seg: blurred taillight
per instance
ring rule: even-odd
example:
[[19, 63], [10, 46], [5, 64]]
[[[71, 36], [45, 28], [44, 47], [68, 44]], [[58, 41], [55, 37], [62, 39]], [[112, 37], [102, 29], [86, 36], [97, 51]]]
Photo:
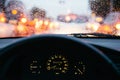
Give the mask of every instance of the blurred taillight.
[[6, 22], [6, 18], [4, 13], [0, 13], [0, 22], [4, 22], [2, 23]]
[[105, 25], [103, 28], [103, 30], [107, 32], [108, 30], [108, 32], [112, 30], [111, 29], [110, 26]]
[[49, 25], [49, 21], [45, 20], [47, 21], [44, 21], [44, 25], [47, 25], [45, 26]]
[[24, 36], [28, 35], [28, 30], [26, 26], [19, 24], [16, 28], [16, 32], [17, 34], [16, 35]]
[[113, 31], [111, 26], [107, 25], [102, 25], [102, 27], [101, 25], [97, 31], [98, 32], [102, 33], [106, 33], [109, 34], [107, 33], [111, 34]]
[[6, 18], [5, 17], [1, 17], [0, 20], [0, 22], [6, 22]]
[[27, 25], [33, 27], [35, 26], [35, 22], [33, 21], [27, 21]]
[[43, 25], [43, 21], [41, 19], [39, 22], [40, 25]]
[[24, 32], [25, 31], [25, 27], [21, 26], [17, 26], [17, 30], [20, 32]]
[[38, 29], [39, 29], [41, 25], [40, 22], [35, 22], [35, 28]]

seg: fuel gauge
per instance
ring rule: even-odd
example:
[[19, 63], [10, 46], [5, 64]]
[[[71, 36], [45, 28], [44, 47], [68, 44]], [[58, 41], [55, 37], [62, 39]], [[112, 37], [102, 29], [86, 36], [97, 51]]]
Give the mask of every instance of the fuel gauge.
[[74, 66], [74, 70], [75, 70], [74, 74], [77, 75], [84, 75], [85, 73], [86, 68], [84, 63], [81, 61], [80, 61], [75, 65]]

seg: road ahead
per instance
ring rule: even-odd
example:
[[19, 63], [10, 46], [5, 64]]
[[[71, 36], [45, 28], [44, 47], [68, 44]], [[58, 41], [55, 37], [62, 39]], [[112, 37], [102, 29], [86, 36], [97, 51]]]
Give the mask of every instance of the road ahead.
[[[62, 14], [72, 13], [70, 12], [78, 14], [90, 15], [91, 12], [89, 4], [89, 0], [20, 0], [22, 1], [23, 1], [23, 2], [28, 10], [29, 10], [33, 7], [37, 7], [40, 8], [45, 9], [46, 13], [47, 11], [47, 16], [49, 16], [55, 18], [59, 15]], [[62, 1], [62, 3], [60, 2]]]
[[86, 29], [86, 23], [77, 24], [73, 23], [60, 23], [60, 25], [59, 29], [58, 29], [54, 31], [53, 32], [53, 33], [60, 34], [65, 34], [78, 33], [88, 33], [92, 31]]

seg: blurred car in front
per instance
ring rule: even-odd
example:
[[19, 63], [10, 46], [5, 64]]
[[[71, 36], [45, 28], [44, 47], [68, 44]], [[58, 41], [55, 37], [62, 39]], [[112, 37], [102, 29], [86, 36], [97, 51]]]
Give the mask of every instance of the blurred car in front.
[[58, 24], [59, 22], [59, 27], [60, 27], [59, 31], [57, 31], [55, 32], [62, 34], [60, 33], [64, 34], [75, 33], [83, 33], [88, 32], [91, 30], [86, 30], [86, 24], [88, 21], [89, 20], [87, 16], [86, 15], [82, 15], [71, 13], [64, 15], [59, 15], [57, 18]]

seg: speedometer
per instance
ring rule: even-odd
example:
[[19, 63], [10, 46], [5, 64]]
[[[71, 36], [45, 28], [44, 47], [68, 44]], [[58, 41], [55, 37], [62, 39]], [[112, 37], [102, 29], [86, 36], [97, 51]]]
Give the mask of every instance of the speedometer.
[[67, 72], [68, 68], [69, 64], [68, 66], [68, 61], [67, 60], [64, 56], [60, 55], [56, 55], [52, 56], [48, 59], [47, 64], [47, 70], [50, 71], [51, 71], [57, 75], [59, 74], [63, 74]]

